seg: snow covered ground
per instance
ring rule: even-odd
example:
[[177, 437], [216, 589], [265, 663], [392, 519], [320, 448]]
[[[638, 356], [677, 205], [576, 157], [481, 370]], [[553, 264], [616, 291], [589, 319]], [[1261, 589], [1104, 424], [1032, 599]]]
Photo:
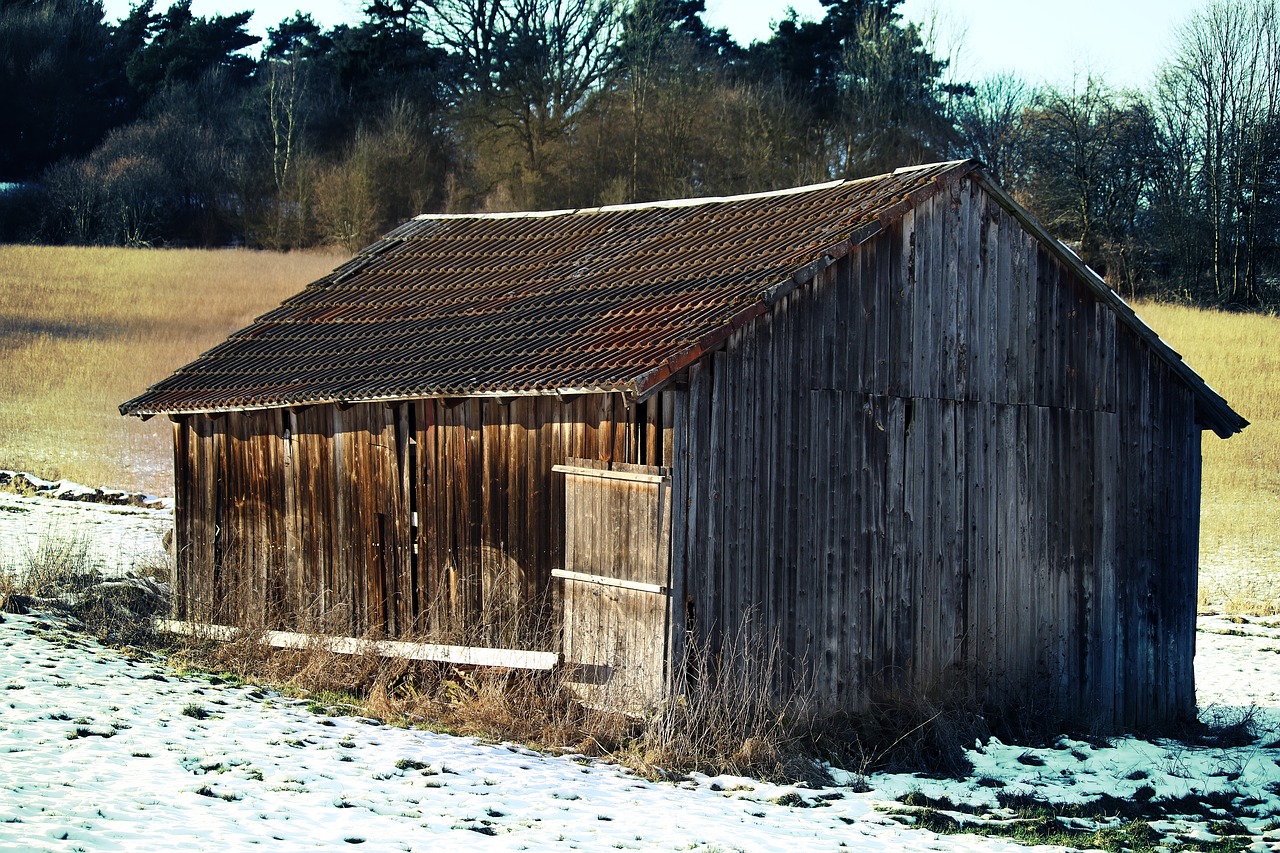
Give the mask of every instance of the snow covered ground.
[[[966, 780], [939, 780], [904, 774], [871, 776], [871, 791], [796, 788], [727, 777], [656, 783], [581, 756], [550, 756], [507, 745], [389, 727], [372, 721], [312, 714], [305, 703], [260, 688], [177, 674], [157, 659], [106, 649], [49, 614], [4, 615], [0, 628], [0, 850], [56, 851], [368, 849], [375, 850], [661, 850], [665, 851], [1022, 850], [1009, 841], [968, 834], [939, 836], [880, 810], [910, 792], [958, 804], [945, 812], [960, 821], [981, 820], [983, 810], [1000, 816], [999, 795], [1021, 794], [1057, 802], [1086, 802], [1102, 795], [1155, 801], [1230, 791], [1253, 851], [1280, 851], [1280, 617], [1243, 621], [1218, 616], [1201, 619], [1197, 661], [1200, 704], [1229, 714], [1254, 707], [1265, 735], [1252, 745], [1228, 749], [1120, 737], [1107, 746], [1064, 739], [1034, 750], [991, 740], [968, 751], [976, 771]], [[97, 520], [65, 521], [70, 528], [104, 532], [100, 555], [156, 539], [166, 516], [156, 509], [94, 516], [103, 509], [74, 502], [73, 509]], [[1216, 827], [1202, 814], [1191, 820], [1170, 818], [1153, 826], [1171, 838], [1210, 840]], [[0, 513], [0, 527], [33, 527], [44, 508]], [[3, 499], [0, 506], [25, 506], [35, 498]], [[60, 525], [68, 516], [47, 509]]]
[[[88, 549], [89, 563], [105, 575], [116, 575], [161, 563], [164, 558], [163, 536], [172, 526], [172, 501], [152, 498], [148, 506], [114, 505], [85, 500], [99, 490], [64, 481], [47, 481], [28, 475], [0, 469], [0, 568], [16, 569], [45, 542], [80, 543]], [[38, 494], [24, 495], [3, 491], [18, 476], [35, 487]], [[123, 500], [129, 497], [122, 493], [105, 493], [107, 497]]]
[[[831, 791], [803, 791], [804, 799], [828, 805], [803, 810], [770, 802], [792, 790], [741, 779], [699, 780], [680, 785], [651, 783], [611, 766], [541, 755], [515, 747], [368, 724], [360, 719], [319, 717], [295, 702], [255, 688], [181, 678], [152, 662], [132, 661], [69, 632], [48, 617], [7, 615], [0, 629], [1, 753], [0, 849], [43, 850], [249, 849], [260, 843], [273, 850], [301, 850], [364, 843], [374, 850], [545, 850], [553, 849], [728, 850], [833, 849], [842, 842], [863, 849], [933, 849], [935, 840], [929, 833], [914, 833], [873, 811], [873, 799]], [[1014, 849], [967, 836], [962, 848]]]

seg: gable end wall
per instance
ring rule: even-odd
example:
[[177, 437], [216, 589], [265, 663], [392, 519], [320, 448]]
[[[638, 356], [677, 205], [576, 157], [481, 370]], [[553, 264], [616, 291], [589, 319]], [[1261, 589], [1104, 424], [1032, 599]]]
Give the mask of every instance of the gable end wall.
[[675, 559], [688, 630], [718, 642], [746, 633], [782, 652], [790, 682], [807, 684], [830, 705], [861, 707], [883, 691], [940, 693], [1108, 726], [1135, 726], [1190, 715], [1194, 704], [1192, 673], [1200, 440], [1191, 395], [1094, 294], [975, 183], [966, 179], [922, 204], [891, 229], [863, 244], [690, 370], [686, 416], [677, 422], [676, 494], [690, 507]]

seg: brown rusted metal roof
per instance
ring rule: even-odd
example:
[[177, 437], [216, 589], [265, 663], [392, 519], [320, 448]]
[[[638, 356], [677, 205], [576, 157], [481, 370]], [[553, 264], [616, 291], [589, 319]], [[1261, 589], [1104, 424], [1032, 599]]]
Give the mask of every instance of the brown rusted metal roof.
[[526, 214], [421, 216], [402, 225], [344, 265], [121, 407], [123, 414], [206, 411], [437, 396], [617, 390], [644, 393], [704, 353], [816, 271], [922, 199], [978, 167], [974, 161], [957, 161], [901, 170], [890, 175], [751, 196]]

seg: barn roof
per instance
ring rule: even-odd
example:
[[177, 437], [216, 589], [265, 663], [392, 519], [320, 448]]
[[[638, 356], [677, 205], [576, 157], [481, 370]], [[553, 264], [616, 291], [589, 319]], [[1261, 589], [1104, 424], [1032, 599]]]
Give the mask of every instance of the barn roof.
[[[202, 412], [428, 397], [622, 391], [642, 396], [724, 341], [728, 336], [919, 202], [974, 171], [986, 183], [975, 160], [900, 169], [892, 174], [753, 195], [534, 213], [420, 216], [400, 226], [349, 261], [120, 408], [123, 414]], [[1196, 389], [1218, 433], [1238, 431], [1245, 423], [1088, 270], [1124, 318], [1142, 330]], [[1087, 272], [1077, 257], [1048, 238], [1067, 262]], [[1027, 215], [1001, 192], [997, 196]]]

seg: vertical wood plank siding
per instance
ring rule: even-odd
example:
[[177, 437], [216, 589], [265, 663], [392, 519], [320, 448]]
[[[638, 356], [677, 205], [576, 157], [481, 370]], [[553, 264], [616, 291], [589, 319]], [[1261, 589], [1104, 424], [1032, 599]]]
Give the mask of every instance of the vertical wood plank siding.
[[824, 702], [857, 708], [876, 690], [960, 691], [978, 701], [1109, 725], [1134, 726], [1191, 714], [1200, 439], [1191, 394], [1079, 280], [975, 184], [965, 181], [917, 207], [896, 227], [857, 248], [691, 371], [687, 407], [678, 408], [676, 476], [687, 493], [686, 539], [675, 565], [683, 573], [687, 628], [723, 641], [745, 622], [763, 643], [776, 636], [791, 663], [789, 682], [811, 681]]
[[550, 573], [564, 563], [564, 479], [551, 468], [570, 458], [671, 468], [671, 637], [662, 638], [676, 660], [691, 634], [716, 644], [745, 632], [766, 644], [777, 641], [788, 664], [781, 682], [811, 684], [823, 701], [856, 710], [880, 690], [958, 691], [974, 700], [1115, 726], [1136, 726], [1191, 714], [1201, 435], [1190, 390], [1080, 281], [974, 181], [965, 179], [919, 205], [790, 295], [648, 400], [631, 404], [620, 394], [413, 401], [177, 417], [175, 425], [178, 618], [398, 637], [428, 635], [475, 643], [557, 648], [558, 592]]
[[[182, 416], [175, 424], [178, 618], [271, 628], [308, 629], [343, 635], [432, 636], [479, 644], [557, 647], [551, 568], [563, 568], [563, 478], [550, 470], [568, 457], [659, 464], [671, 446], [669, 411], [664, 436], [663, 401], [671, 408], [675, 395], [660, 395], [629, 410], [621, 395], [587, 395], [567, 403], [548, 397], [495, 400], [429, 400], [232, 413]], [[636, 440], [652, 429], [653, 442]]]

